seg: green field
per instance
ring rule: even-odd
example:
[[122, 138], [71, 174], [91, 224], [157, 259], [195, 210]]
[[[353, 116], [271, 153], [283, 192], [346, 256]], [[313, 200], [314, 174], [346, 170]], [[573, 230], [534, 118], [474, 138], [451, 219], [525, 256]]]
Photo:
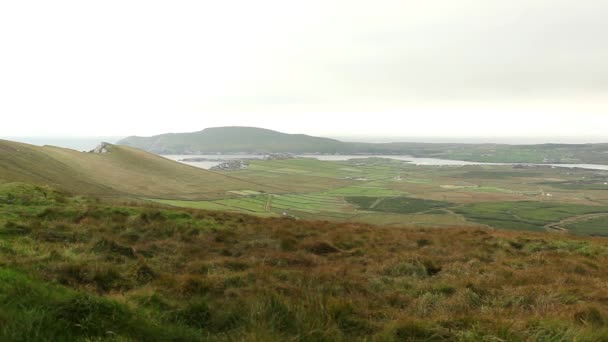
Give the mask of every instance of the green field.
[[437, 201], [403, 197], [362, 197], [346, 197], [346, 200], [359, 206], [359, 208], [372, 211], [382, 212], [407, 214], [424, 212], [447, 207], [451, 205], [450, 203]]
[[[284, 216], [301, 219], [337, 220], [418, 226], [457, 224], [474, 225], [488, 225], [496, 228], [522, 230], [569, 230], [577, 234], [604, 234], [604, 228], [598, 223], [576, 220], [583, 215], [608, 212], [608, 172], [567, 168], [510, 166], [473, 166], [449, 167], [417, 166], [400, 161], [381, 158], [363, 158], [346, 161], [322, 161], [310, 158], [251, 161], [248, 170], [212, 172], [185, 165], [129, 147], [108, 145], [109, 154], [86, 153], [53, 147], [40, 147], [0, 140], [0, 180], [38, 185], [40, 189], [54, 188], [71, 193], [118, 199], [144, 200], [181, 207], [235, 212], [267, 217]], [[0, 188], [0, 201], [10, 201], [20, 192], [19, 185], [6, 184]], [[563, 221], [563, 225], [547, 227]]]
[[608, 216], [600, 216], [586, 219], [567, 225], [566, 228], [574, 234], [585, 235], [604, 236], [608, 236]]
[[[296, 159], [264, 161], [260, 160], [252, 161], [250, 169], [223, 173], [241, 181], [277, 188], [261, 194], [256, 187], [242, 188], [229, 193], [227, 198], [199, 201], [154, 200], [161, 203], [185, 207], [221, 210], [265, 216], [288, 216], [301, 219], [345, 220], [380, 224], [420, 226], [479, 225], [512, 230], [556, 231], [548, 226], [589, 214], [608, 212], [608, 191], [603, 190], [603, 183], [608, 180], [608, 173], [589, 170], [543, 167], [479, 166], [447, 167], [417, 166], [390, 159], [374, 158], [332, 162], [304, 158]], [[601, 225], [590, 222], [561, 228], [571, 230], [575, 234], [599, 235], [605, 230]]]
[[560, 221], [570, 217], [598, 213], [604, 213], [608, 212], [608, 206], [588, 206], [571, 204], [538, 202], [511, 202], [477, 203], [468, 205], [454, 209], [456, 212], [475, 222], [486, 224], [493, 227], [518, 230], [535, 230], [540, 231], [544, 230], [545, 226], [551, 223]]

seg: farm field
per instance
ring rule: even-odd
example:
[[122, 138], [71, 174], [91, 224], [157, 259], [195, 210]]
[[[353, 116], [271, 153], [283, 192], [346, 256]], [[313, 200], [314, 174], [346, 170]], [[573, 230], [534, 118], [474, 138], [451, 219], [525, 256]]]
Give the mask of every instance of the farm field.
[[[608, 182], [608, 172], [604, 171], [538, 166], [418, 166], [395, 160], [379, 158], [354, 159], [347, 161], [322, 161], [314, 159], [300, 158], [281, 160], [251, 160], [249, 169], [234, 171], [224, 171], [220, 173], [247, 184], [256, 184], [250, 188], [231, 190], [222, 198], [204, 200], [148, 199], [157, 203], [188, 208], [229, 211], [267, 217], [287, 216], [296, 219], [312, 219], [346, 221], [388, 225], [432, 226], [445, 227], [456, 226], [489, 227], [501, 229], [543, 231], [584, 235], [608, 235], [608, 227], [602, 214], [608, 214], [608, 190], [604, 183]], [[600, 215], [587, 220], [588, 215]]]
[[574, 222], [571, 222], [566, 225], [565, 228], [574, 233], [582, 235], [608, 236], [607, 228], [608, 226], [608, 214], [599, 214], [595, 215], [589, 215], [585, 217], [579, 219]]

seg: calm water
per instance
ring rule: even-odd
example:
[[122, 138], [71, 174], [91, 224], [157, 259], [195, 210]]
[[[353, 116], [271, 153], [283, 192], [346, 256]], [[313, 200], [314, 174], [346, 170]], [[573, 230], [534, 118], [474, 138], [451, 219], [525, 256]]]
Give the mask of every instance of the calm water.
[[[372, 157], [383, 158], [406, 161], [415, 165], [428, 166], [455, 166], [478, 165], [514, 165], [522, 163], [493, 163], [475, 162], [452, 160], [433, 158], [420, 158], [404, 155], [400, 156], [396, 155], [298, 155], [298, 157], [311, 158], [327, 161], [345, 161], [353, 159], [368, 158]], [[230, 160], [233, 159], [262, 159], [264, 155], [164, 155], [163, 157], [173, 160], [178, 161], [185, 158], [200, 158]], [[581, 168], [595, 170], [601, 170], [608, 171], [608, 165], [586, 164], [525, 164], [529, 165], [551, 166], [569, 168]], [[222, 162], [216, 161], [205, 161], [203, 162], [183, 162], [183, 163], [201, 168], [208, 169]]]
[[[88, 151], [94, 148], [102, 141], [113, 143], [119, 140], [122, 137], [114, 136], [101, 136], [97, 137], [0, 137], [0, 138], [37, 145], [51, 145], [74, 149], [82, 151]], [[451, 160], [432, 158], [420, 158], [404, 155], [302, 155], [298, 155], [299, 157], [312, 158], [329, 161], [343, 161], [360, 158], [377, 157], [388, 158], [397, 160], [408, 161], [415, 165], [436, 166], [453, 166], [476, 165], [515, 165], [507, 163], [488, 163]], [[163, 157], [176, 161], [186, 158], [201, 158], [226, 160], [237, 159], [262, 159], [264, 155], [215, 155], [164, 155]], [[527, 164], [530, 165], [547, 165], [568, 168], [579, 168], [608, 171], [608, 165], [586, 164]], [[208, 169], [221, 163], [220, 161], [204, 161], [202, 162], [183, 162], [187, 164], [205, 169]]]
[[183, 163], [189, 165], [205, 169], [209, 169], [222, 163], [220, 161], [212, 161], [190, 162], [180, 161], [180, 160], [188, 158], [197, 158], [229, 160], [240, 159], [263, 159], [265, 155], [220, 155], [214, 154], [216, 155], [163, 155], [161, 156], [175, 161], [179, 161]]

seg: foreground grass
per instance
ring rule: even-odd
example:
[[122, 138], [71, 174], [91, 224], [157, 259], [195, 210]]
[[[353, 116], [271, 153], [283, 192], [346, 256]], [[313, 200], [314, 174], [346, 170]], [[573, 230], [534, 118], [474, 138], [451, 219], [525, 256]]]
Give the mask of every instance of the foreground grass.
[[204, 340], [400, 341], [404, 340], [427, 341], [600, 341], [608, 339], [607, 289], [608, 274], [602, 269], [608, 260], [608, 244], [604, 239], [578, 238], [556, 235], [455, 228], [442, 230], [377, 227], [368, 225], [258, 218], [245, 215], [147, 206], [133, 203], [103, 203], [91, 199], [36, 195], [25, 201], [12, 198], [10, 203], [0, 204], [0, 341], [115, 340], [170, 340], [181, 341]]

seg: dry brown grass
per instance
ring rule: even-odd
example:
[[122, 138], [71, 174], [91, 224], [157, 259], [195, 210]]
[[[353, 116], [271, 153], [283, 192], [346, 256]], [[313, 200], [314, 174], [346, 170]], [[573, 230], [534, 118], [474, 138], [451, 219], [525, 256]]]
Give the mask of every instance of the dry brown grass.
[[257, 218], [243, 215], [192, 210], [171, 210], [149, 207], [83, 202], [73, 202], [23, 214], [14, 223], [32, 228], [25, 234], [2, 237], [1, 266], [23, 271], [37, 279], [57, 283], [122, 303], [159, 324], [173, 324], [216, 339], [276, 340], [461, 340], [465, 341], [488, 340], [601, 340], [608, 336], [608, 273], [603, 268], [608, 262], [608, 243], [605, 239], [463, 228], [424, 229], [383, 227], [354, 223], [340, 223]]

